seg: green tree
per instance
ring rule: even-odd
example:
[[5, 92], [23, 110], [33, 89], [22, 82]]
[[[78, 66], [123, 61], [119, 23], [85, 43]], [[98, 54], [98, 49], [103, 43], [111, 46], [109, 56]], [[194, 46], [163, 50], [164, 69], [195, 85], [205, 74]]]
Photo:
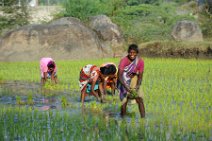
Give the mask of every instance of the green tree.
[[[13, 0], [6, 0], [8, 1], [4, 1], [3, 6], [0, 7], [0, 11], [4, 12], [2, 13], [4, 14], [0, 15], [0, 32], [2, 35], [2, 31], [5, 29], [9, 29], [13, 28], [17, 26], [21, 26], [27, 24], [28, 22], [28, 15], [27, 4], [25, 0], [19, 0], [21, 1]], [[19, 2], [21, 3], [18, 3]]]
[[63, 4], [66, 0], [38, 0], [38, 4], [41, 5], [59, 5]]
[[99, 11], [98, 4], [99, 6], [99, 0], [66, 0], [64, 7], [65, 5], [65, 11], [64, 16], [69, 16], [78, 18], [83, 20], [86, 19], [90, 16], [96, 15]]
[[86, 20], [88, 17], [100, 14], [104, 14], [110, 16], [114, 16], [117, 10], [124, 8], [126, 5], [126, 0], [66, 0], [65, 5], [64, 5], [66, 10], [64, 14], [64, 16], [69, 16], [78, 18], [82, 20]]

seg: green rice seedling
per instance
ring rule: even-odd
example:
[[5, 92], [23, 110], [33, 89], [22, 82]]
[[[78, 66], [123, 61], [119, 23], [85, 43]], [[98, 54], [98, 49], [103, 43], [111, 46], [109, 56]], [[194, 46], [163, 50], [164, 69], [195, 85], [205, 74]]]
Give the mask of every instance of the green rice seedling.
[[30, 94], [27, 96], [27, 104], [31, 106], [34, 105], [33, 97], [32, 93], [28, 93]]
[[61, 104], [63, 108], [65, 108], [69, 105], [66, 97], [64, 95], [61, 99]]
[[24, 100], [23, 102], [20, 96], [16, 96], [16, 104], [19, 105], [24, 105], [25, 104]]
[[90, 103], [92, 104], [88, 105], [93, 112], [98, 112], [102, 111], [102, 106], [101, 105], [96, 103], [97, 102], [92, 102]]
[[132, 99], [137, 97], [138, 96], [138, 92], [137, 94], [136, 90], [132, 89], [131, 92], [130, 94], [129, 92], [129, 97], [132, 98]]
[[[63, 96], [68, 100], [70, 98], [74, 106], [68, 106], [64, 109], [57, 109], [44, 111], [40, 111], [39, 108], [35, 109], [27, 108], [23, 106], [16, 108], [0, 104], [0, 129], [4, 129], [1, 134], [5, 137], [4, 140], [22, 139], [31, 140], [84, 140], [162, 140], [210, 140], [211, 110], [212, 93], [211, 89], [212, 83], [212, 74], [210, 71], [212, 64], [211, 60], [179, 59], [171, 59], [159, 58], [155, 59], [145, 58], [145, 70], [142, 85], [144, 92], [144, 102], [146, 110], [146, 115], [145, 119], [140, 119], [137, 104], [128, 107], [128, 112], [133, 115], [127, 115], [126, 118], [120, 118], [119, 115], [121, 103], [117, 94], [114, 97], [106, 96], [108, 100], [107, 103], [101, 104], [95, 101], [85, 102], [85, 112], [81, 112], [80, 102], [77, 101], [80, 96], [80, 92], [78, 84], [78, 80], [80, 68], [87, 64], [93, 64], [100, 65], [101, 63], [109, 61], [118, 64], [119, 59], [104, 59], [94, 60], [72, 61], [57, 61], [58, 67], [58, 75], [59, 83], [56, 85], [43, 86], [41, 92], [33, 91], [33, 96], [41, 93], [48, 97], [53, 96], [62, 100], [59, 94], [69, 93]], [[39, 66], [38, 62], [23, 63], [23, 62], [7, 64], [0, 62], [0, 72], [3, 82], [12, 81], [29, 83], [33, 82], [38, 83], [40, 82]], [[16, 102], [21, 93], [17, 94], [12, 88], [1, 91], [0, 96], [6, 96], [12, 95], [16, 96]], [[89, 133], [95, 129], [93, 134]], [[57, 91], [59, 95], [55, 94]]]

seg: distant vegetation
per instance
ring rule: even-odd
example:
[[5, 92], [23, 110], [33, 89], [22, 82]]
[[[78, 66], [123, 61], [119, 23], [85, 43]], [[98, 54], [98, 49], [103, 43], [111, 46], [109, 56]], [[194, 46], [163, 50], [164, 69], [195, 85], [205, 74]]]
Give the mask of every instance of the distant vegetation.
[[2, 2], [0, 2], [1, 6], [0, 7], [0, 33], [1, 33], [5, 30], [11, 29], [15, 27], [24, 25], [28, 24], [28, 13], [26, 1], [22, 0], [20, 0], [18, 3], [17, 0], [6, 0]]
[[[118, 24], [123, 32], [124, 37], [127, 41], [140, 42], [145, 42], [153, 40], [168, 40], [172, 38], [170, 34], [173, 27], [177, 21], [182, 20], [192, 20], [198, 22], [202, 28], [203, 32], [205, 38], [208, 38], [212, 36], [211, 30], [212, 26], [206, 23], [210, 20], [209, 16], [206, 12], [198, 13], [198, 9], [197, 4], [195, 1], [189, 3], [188, 4], [189, 0], [176, 0], [171, 2], [169, 1], [164, 2], [160, 0], [100, 0], [67, 0], [65, 4], [65, 8], [66, 10], [63, 16], [69, 16], [76, 17], [80, 19], [85, 21], [91, 16], [100, 14], [104, 14], [110, 17], [114, 23]], [[201, 17], [202, 21], [197, 20], [197, 16]], [[181, 6], [187, 4], [187, 7], [184, 6], [182, 10]], [[185, 13], [180, 14], [181, 11]]]
[[[40, 0], [37, 2], [41, 5], [64, 5], [65, 11], [55, 16], [55, 18], [66, 17], [70, 16], [78, 18], [85, 22], [92, 16], [104, 14], [111, 18], [113, 22], [117, 24], [120, 27], [126, 41], [131, 42], [146, 42], [154, 40], [167, 40], [171, 39], [171, 31], [176, 22], [180, 20], [191, 20], [195, 21], [200, 25], [205, 39], [211, 39], [212, 35], [212, 24], [209, 24], [211, 20], [210, 15], [206, 10], [201, 12], [198, 11], [197, 1], [185, 0], [65, 0], [54, 0], [48, 3], [47, 4], [48, 0]], [[7, 4], [1, 9], [7, 14], [9, 10], [14, 16], [0, 16], [0, 33], [6, 28], [21, 26], [28, 23], [27, 20], [28, 12], [26, 8], [26, 4], [21, 0], [21, 6], [12, 8], [11, 5], [15, 5], [15, 0], [7, 0], [12, 2]], [[18, 7], [20, 12], [15, 12]]]

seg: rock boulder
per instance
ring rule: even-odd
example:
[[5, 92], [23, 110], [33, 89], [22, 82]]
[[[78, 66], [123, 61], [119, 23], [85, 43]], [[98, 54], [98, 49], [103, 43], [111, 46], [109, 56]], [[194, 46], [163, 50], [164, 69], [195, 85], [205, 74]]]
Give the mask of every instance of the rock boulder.
[[103, 49], [102, 48], [101, 43], [96, 33], [92, 30], [84, 25], [79, 19], [69, 17], [67, 18], [63, 18], [48, 24], [36, 25], [30, 25], [24, 26], [20, 28], [7, 33], [0, 40], [0, 61], [29, 61], [38, 60], [42, 57], [47, 56], [51, 57], [55, 59], [77, 59], [98, 58], [107, 57], [107, 55], [103, 53]]
[[103, 50], [107, 55], [112, 57], [112, 55], [121, 55], [123, 51], [124, 52], [123, 48], [124, 40], [121, 32], [118, 26], [111, 21], [111, 19], [104, 15], [97, 15], [99, 16], [94, 16], [90, 18], [89, 27], [97, 33], [98, 37], [101, 41], [101, 45], [103, 49]]
[[174, 27], [172, 31], [172, 35], [175, 40], [180, 41], [203, 41], [203, 36], [200, 28], [197, 23], [191, 21], [183, 20], [185, 21], [181, 21], [177, 22], [177, 23]]

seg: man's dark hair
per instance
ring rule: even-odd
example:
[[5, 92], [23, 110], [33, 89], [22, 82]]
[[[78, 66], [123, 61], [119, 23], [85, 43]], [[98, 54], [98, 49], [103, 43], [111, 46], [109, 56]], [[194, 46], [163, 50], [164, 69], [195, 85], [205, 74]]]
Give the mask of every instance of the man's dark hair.
[[48, 68], [55, 68], [55, 62], [54, 61], [50, 61], [47, 65]]
[[134, 50], [138, 53], [139, 53], [138, 46], [135, 44], [131, 44], [130, 46], [129, 44], [128, 53], [132, 50]]
[[108, 66], [100, 67], [100, 69], [101, 73], [105, 75], [114, 75], [116, 72], [116, 67], [113, 65], [106, 65]]

